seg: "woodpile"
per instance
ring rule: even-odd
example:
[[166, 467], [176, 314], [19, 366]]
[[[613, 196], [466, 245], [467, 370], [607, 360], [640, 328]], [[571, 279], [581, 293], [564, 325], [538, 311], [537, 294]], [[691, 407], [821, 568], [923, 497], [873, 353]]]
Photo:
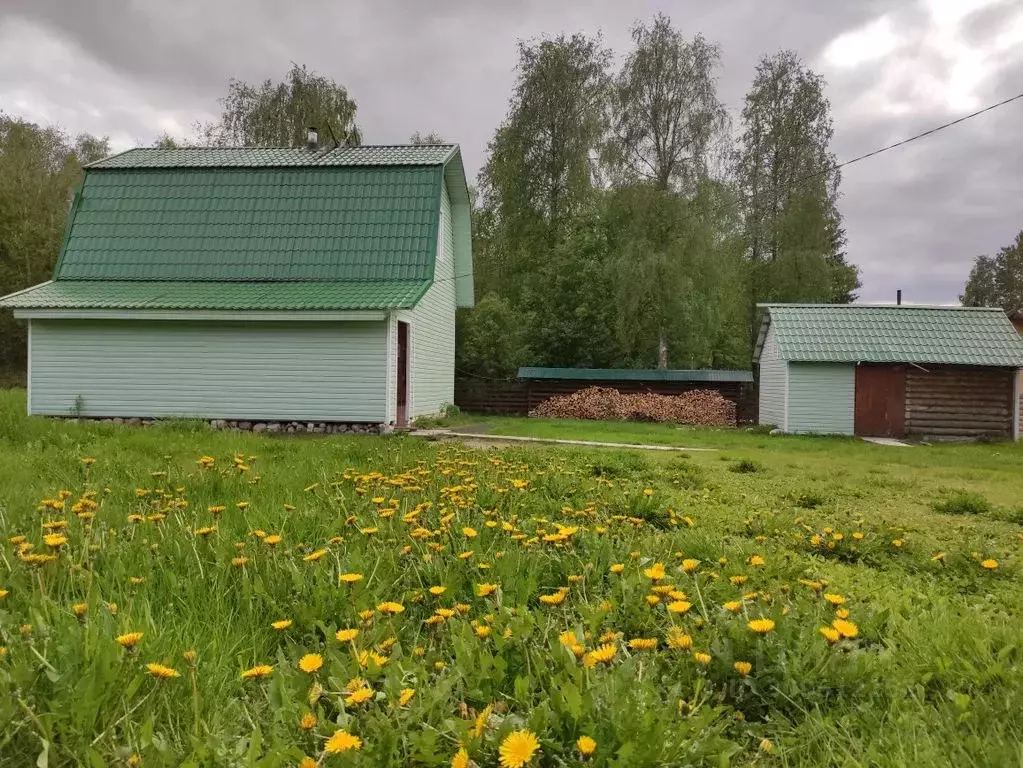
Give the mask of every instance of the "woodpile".
[[650, 393], [636, 393], [624, 394], [613, 388], [591, 387], [570, 394], [552, 397], [530, 411], [529, 416], [536, 417], [663, 422], [707, 426], [736, 426], [736, 404], [713, 390], [694, 390], [678, 395], [665, 395]]

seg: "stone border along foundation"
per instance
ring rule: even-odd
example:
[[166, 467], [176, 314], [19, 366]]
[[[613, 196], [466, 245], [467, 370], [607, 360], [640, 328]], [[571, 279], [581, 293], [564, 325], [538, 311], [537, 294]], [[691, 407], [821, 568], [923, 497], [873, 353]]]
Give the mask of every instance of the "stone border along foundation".
[[[360, 435], [389, 435], [393, 430], [391, 426], [380, 424], [331, 422], [279, 421], [256, 421], [211, 419], [206, 421], [213, 429], [249, 431], [254, 433], [287, 434], [337, 434]], [[122, 424], [132, 426], [151, 426], [162, 419], [142, 418], [92, 418], [84, 417], [67, 419], [73, 422], [80, 420], [111, 424]]]

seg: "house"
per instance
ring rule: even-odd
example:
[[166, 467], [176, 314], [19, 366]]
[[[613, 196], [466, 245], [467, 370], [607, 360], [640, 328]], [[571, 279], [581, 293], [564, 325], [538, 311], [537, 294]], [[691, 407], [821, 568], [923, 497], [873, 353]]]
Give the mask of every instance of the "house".
[[[1010, 322], [1011, 321], [1019, 334], [1023, 336], [1023, 307], [1009, 313]], [[1019, 410], [1019, 425], [1020, 433], [1023, 434], [1023, 368], [1018, 373], [1020, 391]]]
[[251, 148], [133, 149], [89, 165], [71, 208], [65, 240], [51, 281], [2, 298], [0, 304], [28, 322], [28, 407], [31, 414], [101, 417], [197, 417], [259, 421], [294, 420], [378, 425], [406, 423], [411, 417], [438, 412], [453, 401], [455, 309], [473, 305], [469, 196], [458, 145], [319, 147], [261, 149]]
[[953, 307], [763, 304], [764, 314], [754, 357], [759, 369], [759, 421], [792, 433], [815, 433], [931, 439], [975, 438], [985, 436], [1019, 439], [1020, 385], [1017, 370], [1023, 366], [1023, 341], [1000, 309]]

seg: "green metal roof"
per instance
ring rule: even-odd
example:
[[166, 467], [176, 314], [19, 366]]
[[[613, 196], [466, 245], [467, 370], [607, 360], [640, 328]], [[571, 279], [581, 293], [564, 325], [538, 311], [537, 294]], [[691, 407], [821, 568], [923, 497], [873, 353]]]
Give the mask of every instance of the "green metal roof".
[[430, 286], [430, 281], [267, 282], [125, 281], [83, 281], [61, 280], [42, 284], [0, 300], [0, 307], [26, 309], [223, 310], [302, 311], [377, 310], [412, 308]]
[[521, 367], [517, 373], [519, 379], [564, 379], [573, 380], [661, 382], [668, 381], [691, 382], [753, 382], [753, 377], [750, 371], [735, 370], [685, 369], [600, 369]]
[[431, 280], [435, 261], [443, 171], [435, 167], [397, 166], [393, 167], [249, 169], [198, 168], [88, 172], [75, 205], [65, 247], [55, 271], [55, 280], [182, 280], [193, 281], [394, 280]]
[[449, 161], [459, 148], [454, 144], [434, 145], [366, 145], [329, 148], [313, 151], [303, 148], [271, 148], [239, 147], [235, 148], [193, 147], [168, 149], [152, 148], [135, 148], [97, 161], [86, 166], [90, 169], [232, 167], [313, 167], [442, 165]]
[[786, 360], [800, 362], [851, 362], [967, 365], [997, 367], [1023, 367], [1023, 342], [1002, 310], [994, 308], [845, 305], [791, 305], [763, 305], [765, 312], [755, 355], [758, 360], [769, 327], [773, 326], [782, 356]]

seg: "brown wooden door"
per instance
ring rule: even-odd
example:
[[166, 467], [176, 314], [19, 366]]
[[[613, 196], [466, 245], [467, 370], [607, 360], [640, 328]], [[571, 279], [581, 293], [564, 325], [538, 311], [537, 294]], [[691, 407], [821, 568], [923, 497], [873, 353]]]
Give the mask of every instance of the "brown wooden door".
[[905, 370], [900, 366], [886, 366], [860, 365], [856, 367], [855, 384], [855, 434], [861, 436], [886, 437], [900, 438], [905, 436]]
[[405, 322], [398, 322], [397, 362], [397, 426], [407, 426], [408, 422], [408, 350], [409, 324]]

